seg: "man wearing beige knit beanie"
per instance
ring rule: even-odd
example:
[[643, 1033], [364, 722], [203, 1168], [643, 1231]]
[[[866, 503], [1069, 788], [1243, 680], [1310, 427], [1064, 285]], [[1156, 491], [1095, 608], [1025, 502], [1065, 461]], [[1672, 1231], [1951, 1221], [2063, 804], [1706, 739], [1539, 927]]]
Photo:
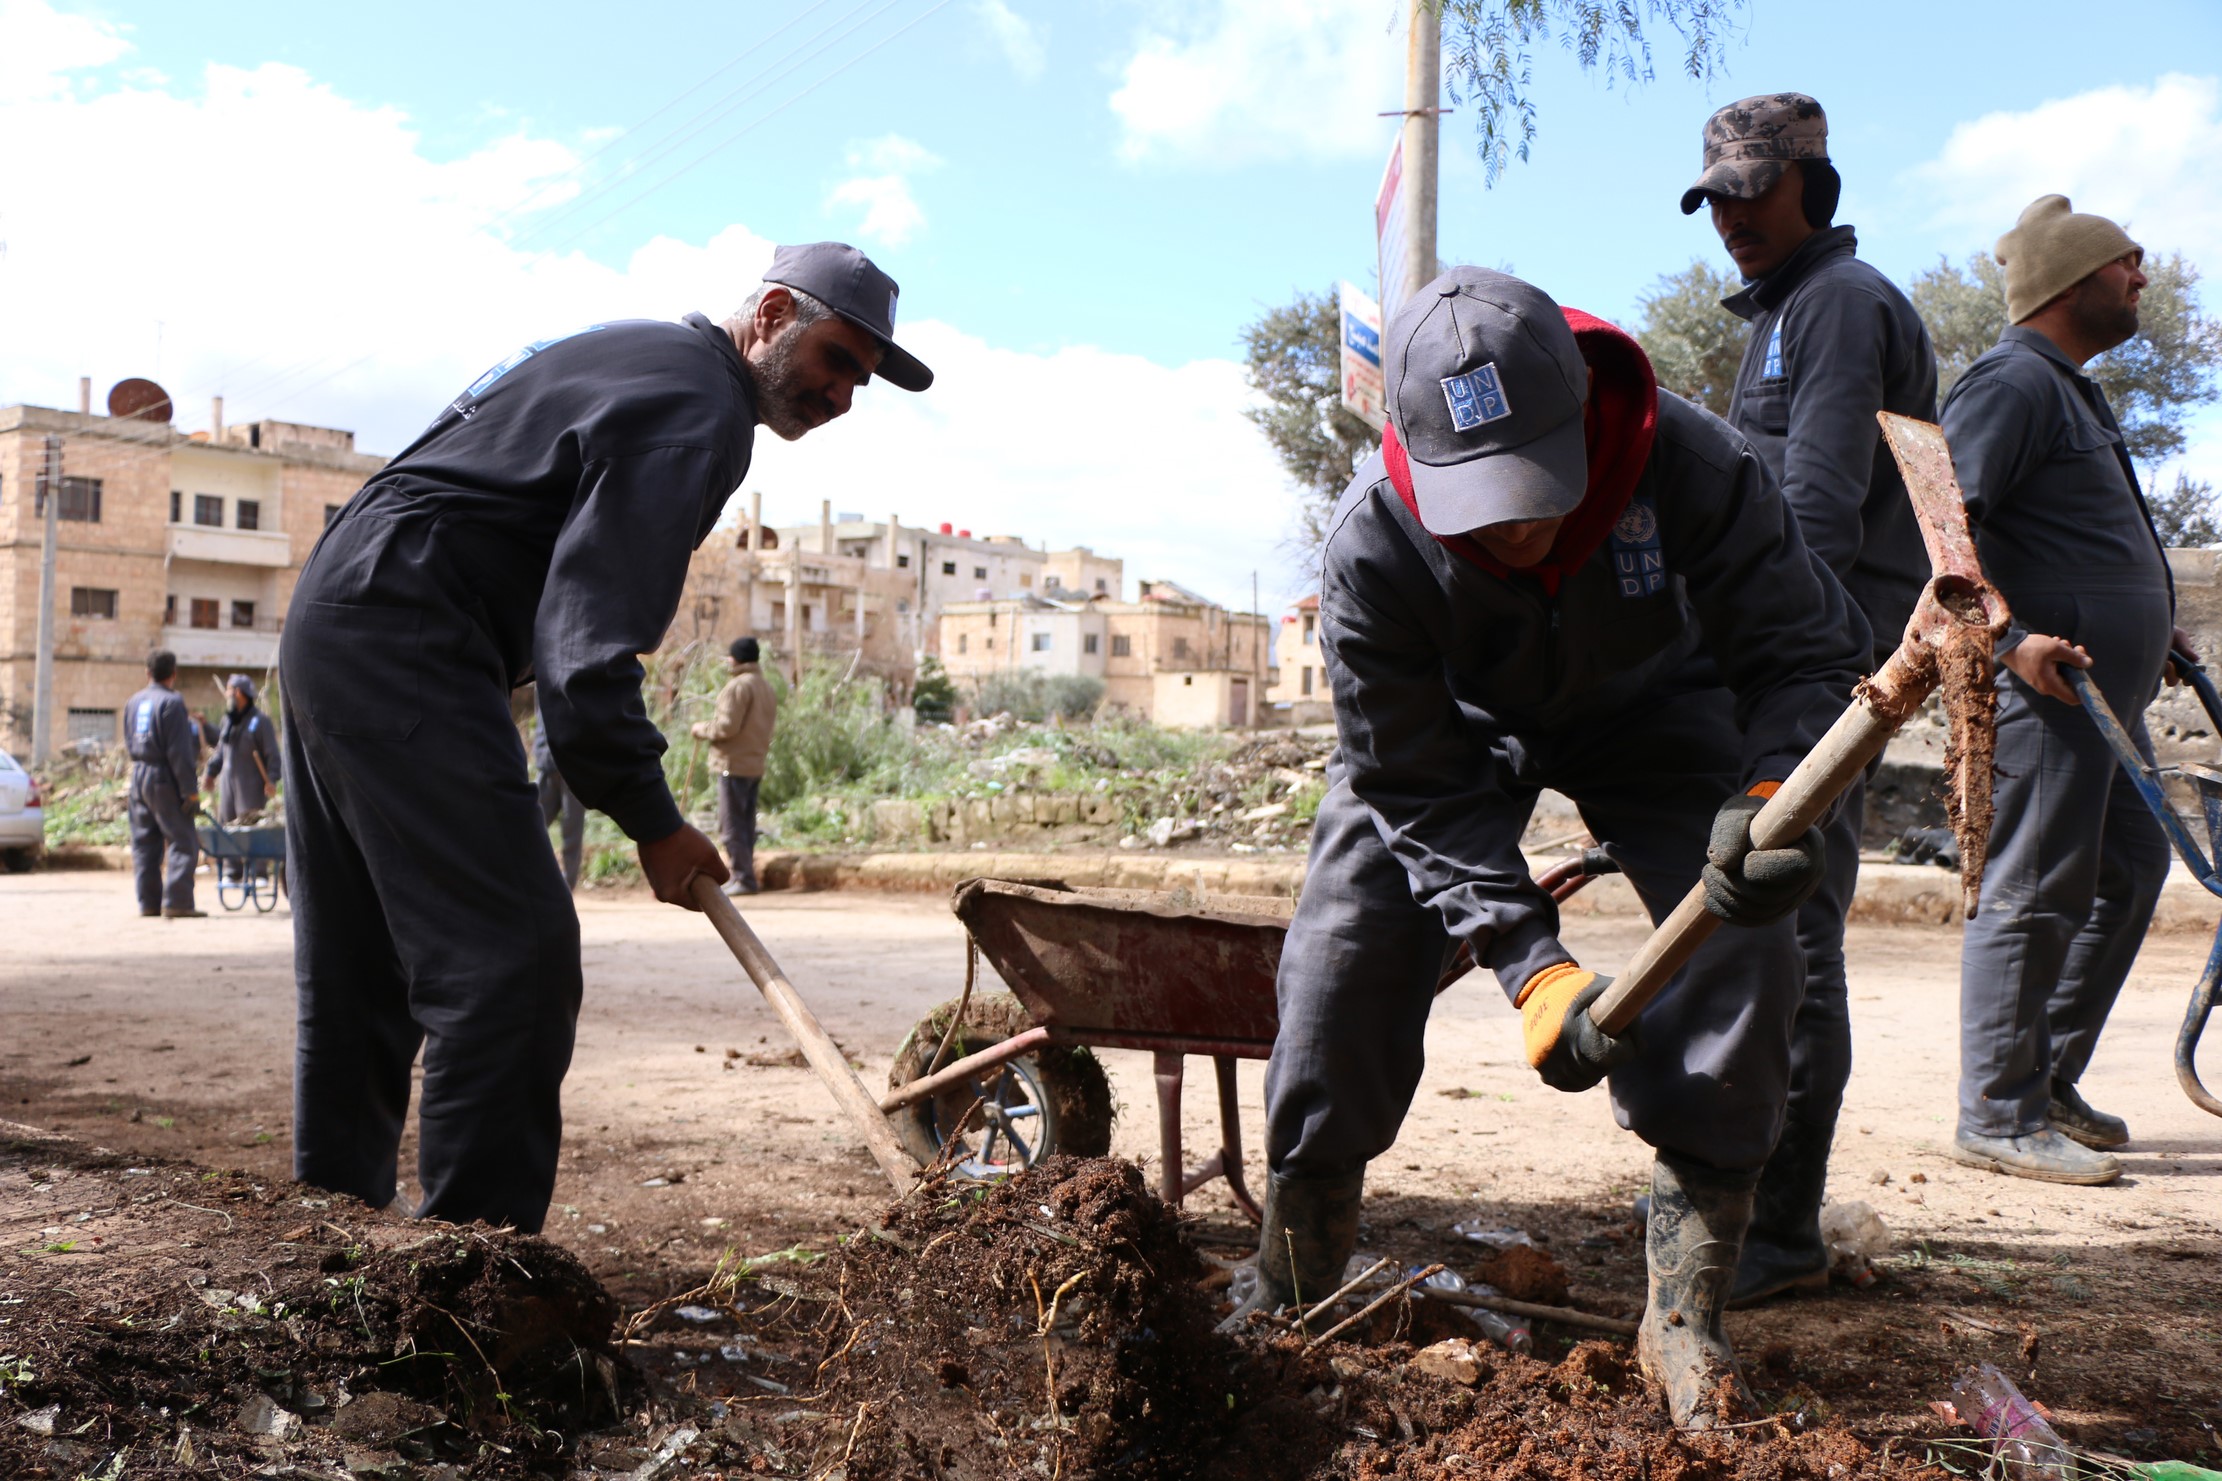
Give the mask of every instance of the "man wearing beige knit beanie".
[[2012, 1175], [2077, 1185], [2111, 1182], [2122, 1169], [2109, 1150], [2130, 1140], [2124, 1121], [2091, 1108], [2076, 1089], [2150, 921], [2169, 862], [2168, 845], [2058, 667], [2085, 668], [2151, 761], [2143, 719], [2173, 650], [2189, 656], [2189, 639], [2175, 626], [2171, 572], [2110, 405], [2083, 365], [2137, 333], [2142, 250], [2113, 220], [2074, 212], [2067, 197], [2049, 194], [2030, 205], [1994, 250], [2005, 271], [2008, 329], [1949, 392], [1941, 415], [1982, 557], [2016, 615], [2001, 656], [1994, 828], [1982, 911], [1967, 925], [1963, 943], [1958, 1161]]

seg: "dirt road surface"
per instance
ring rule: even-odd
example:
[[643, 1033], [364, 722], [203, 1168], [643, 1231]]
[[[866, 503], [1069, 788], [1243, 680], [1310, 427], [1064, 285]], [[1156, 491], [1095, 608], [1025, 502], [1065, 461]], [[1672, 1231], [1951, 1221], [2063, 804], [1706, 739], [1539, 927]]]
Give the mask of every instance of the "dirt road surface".
[[[1957, 1057], [1957, 929], [1854, 927], [1849, 950], [1858, 1063], [1837, 1141], [1831, 1197], [1867, 1200], [1888, 1224], [1898, 1246], [1881, 1284], [1736, 1315], [1731, 1326], [1764, 1396], [1803, 1395], [1875, 1432], [1913, 1421], [1971, 1361], [2007, 1366], [2077, 1436], [2143, 1453], [2222, 1454], [2222, 1124], [2189, 1105], [2169, 1071], [2172, 1038], [2208, 942], [2191, 935], [2149, 941], [2083, 1086], [2092, 1103], [2127, 1117], [2135, 1134], [2125, 1179], [2106, 1189], [2061, 1188], [1978, 1173], [1948, 1161]], [[809, 1070], [785, 1063], [782, 1031], [703, 920], [632, 894], [581, 898], [587, 987], [566, 1102], [566, 1152], [547, 1234], [574, 1250], [629, 1304], [685, 1288], [731, 1246], [749, 1253], [832, 1241], [884, 1204], [887, 1187]], [[127, 1151], [159, 1152], [274, 1178], [288, 1172], [293, 1001], [288, 913], [177, 922], [136, 918], [121, 874], [82, 871], [0, 880], [0, 1115]], [[1438, 1005], [1426, 1077], [1400, 1142], [1372, 1171], [1367, 1244], [1456, 1262], [1484, 1252], [1449, 1235], [1456, 1220], [1526, 1229], [1545, 1239], [1572, 1271], [1574, 1303], [1631, 1316], [1641, 1309], [1642, 1254], [1625, 1209], [1646, 1178], [1647, 1150], [1615, 1126], [1602, 1093], [1567, 1098], [1541, 1087], [1520, 1059], [1517, 1017], [1486, 979], [1469, 979]], [[962, 986], [963, 933], [938, 897], [779, 893], [746, 903], [758, 932], [876, 1088], [908, 1026]], [[1113, 1150], [1155, 1168], [1157, 1127], [1148, 1055], [1104, 1053], [1121, 1112]], [[1570, 923], [1586, 964], [1610, 972], [1640, 938], [1635, 922], [1592, 919]], [[1185, 1124], [1193, 1161], [1216, 1143], [1208, 1066], [1193, 1060]], [[1261, 1064], [1241, 1072], [1247, 1159], [1262, 1165]], [[1206, 1214], [1232, 1212], [1221, 1188], [1189, 1200]], [[2222, 1033], [2208, 1072], [2222, 1080]]]

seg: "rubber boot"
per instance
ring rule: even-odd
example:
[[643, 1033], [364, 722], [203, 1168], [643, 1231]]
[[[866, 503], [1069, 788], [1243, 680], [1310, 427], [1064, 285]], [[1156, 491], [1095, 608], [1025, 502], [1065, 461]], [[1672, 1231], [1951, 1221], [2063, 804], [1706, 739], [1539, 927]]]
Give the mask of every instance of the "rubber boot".
[[1786, 1123], [1778, 1144], [1762, 1171], [1755, 1192], [1751, 1224], [1743, 1243], [1729, 1302], [1730, 1309], [1749, 1307], [1792, 1289], [1826, 1289], [1832, 1260], [1821, 1234], [1820, 1217], [1834, 1126], [1819, 1126], [1793, 1118]]
[[1722, 1324], [1742, 1238], [1752, 1213], [1754, 1178], [1747, 1174], [1729, 1174], [1672, 1163], [1663, 1156], [1655, 1160], [1647, 1238], [1650, 1295], [1635, 1343], [1639, 1365], [1666, 1393], [1672, 1424], [1684, 1430], [1700, 1430], [1759, 1416], [1757, 1404], [1742, 1377]]
[[1356, 1245], [1364, 1175], [1363, 1170], [1338, 1178], [1298, 1178], [1270, 1174], [1263, 1210], [1255, 1289], [1219, 1327], [1222, 1332], [1241, 1331], [1252, 1311], [1275, 1312], [1296, 1303], [1315, 1304], [1344, 1284], [1344, 1272]]

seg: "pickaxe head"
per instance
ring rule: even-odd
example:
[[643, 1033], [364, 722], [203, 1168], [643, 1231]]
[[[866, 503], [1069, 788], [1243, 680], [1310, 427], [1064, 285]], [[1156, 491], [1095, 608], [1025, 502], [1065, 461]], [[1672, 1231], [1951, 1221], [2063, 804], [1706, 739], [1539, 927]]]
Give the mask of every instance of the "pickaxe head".
[[1985, 578], [1966, 520], [1964, 501], [1940, 427], [1880, 411], [1881, 428], [1902, 473], [1933, 568], [1895, 655], [1865, 686], [1871, 702], [1908, 718], [1933, 690], [1941, 689], [1948, 727], [1946, 758], [1947, 807], [1959, 848], [1967, 914], [1977, 910], [1992, 817], [1992, 776], [1996, 734], [1993, 653], [2011, 618], [2005, 599]]

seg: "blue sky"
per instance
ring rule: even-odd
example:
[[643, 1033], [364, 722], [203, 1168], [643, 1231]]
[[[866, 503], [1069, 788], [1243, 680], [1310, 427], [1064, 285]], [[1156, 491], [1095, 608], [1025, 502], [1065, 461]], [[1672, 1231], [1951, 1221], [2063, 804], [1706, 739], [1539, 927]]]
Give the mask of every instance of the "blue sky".
[[[1402, 96], [1394, 0], [778, 0], [736, 5], [153, 5], [0, 0], [0, 130], [55, 145], [0, 185], [0, 400], [66, 404], [81, 373], [100, 383], [159, 369], [193, 426], [208, 393], [226, 394], [233, 419], [267, 414], [355, 427], [369, 448], [392, 451], [470, 374], [521, 340], [591, 317], [729, 310], [773, 241], [848, 235], [903, 281], [903, 312], [944, 383], [918, 403], [881, 388], [846, 423], [764, 456], [756, 479], [779, 518], [814, 518], [817, 500], [1127, 554], [1130, 576], [1163, 575], [1245, 603], [1251, 568], [1275, 598], [1303, 585], [1276, 547], [1288, 528], [1289, 493], [1240, 412], [1239, 328], [1292, 290], [1372, 276], [1371, 200]], [[2070, 4], [1818, 5], [1756, 0], [1709, 88], [1678, 76], [1667, 36], [1653, 83], [1609, 88], [1548, 42], [1535, 57], [1540, 139], [1494, 190], [1484, 189], [1469, 112], [1445, 119], [1442, 255], [1519, 270], [1565, 301], [1623, 319], [1656, 276], [1720, 252], [1703, 220], [1676, 213], [1707, 111], [1746, 93], [1795, 87], [1822, 98], [1864, 252], [1896, 277], [1988, 245], [2025, 201], [2049, 188], [2128, 221], [2147, 243], [2222, 265], [2221, 5], [2148, 4], [2118, 23]], [[2192, 466], [2222, 473], [2210, 417]], [[662, 177], [755, 120], [748, 132], [664, 184]], [[659, 159], [676, 129], [702, 133]]]

